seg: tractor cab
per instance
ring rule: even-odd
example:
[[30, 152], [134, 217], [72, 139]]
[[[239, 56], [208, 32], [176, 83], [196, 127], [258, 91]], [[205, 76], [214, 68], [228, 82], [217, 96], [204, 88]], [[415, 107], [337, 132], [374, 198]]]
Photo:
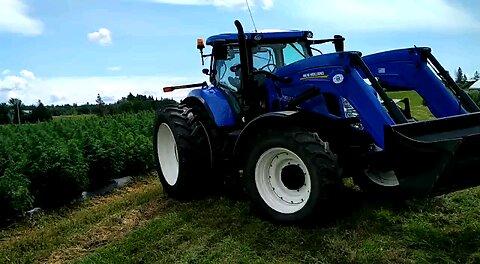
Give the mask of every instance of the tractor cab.
[[310, 31], [295, 31], [263, 32], [247, 33], [241, 34], [235, 33], [219, 34], [208, 38], [206, 44], [212, 46], [212, 54], [203, 56], [203, 40], [199, 40], [200, 44], [196, 46], [201, 50], [202, 57], [211, 56], [210, 70], [203, 71], [210, 76], [210, 81], [213, 85], [223, 89], [233, 103], [238, 112], [246, 112], [246, 115], [254, 118], [260, 114], [276, 109], [272, 105], [272, 100], [268, 99], [268, 94], [272, 94], [272, 87], [266, 87], [268, 79], [285, 83], [290, 81], [274, 74], [281, 68], [299, 61], [312, 57], [312, 44], [319, 44], [329, 42], [334, 42], [337, 51], [343, 51], [343, 37], [337, 35], [333, 39], [311, 40], [314, 34]]
[[[249, 46], [247, 56], [251, 56], [251, 66], [253, 71], [267, 71], [271, 73], [284, 66], [311, 56], [311, 51], [307, 43], [307, 37], [312, 33], [308, 31], [288, 31], [275, 33], [271, 32], [261, 33], [247, 33], [245, 38], [253, 40]], [[213, 84], [232, 91], [238, 92], [241, 88], [241, 59], [237, 33], [232, 33], [213, 36], [207, 39], [207, 45], [211, 45], [213, 58], [211, 66], [211, 81]]]

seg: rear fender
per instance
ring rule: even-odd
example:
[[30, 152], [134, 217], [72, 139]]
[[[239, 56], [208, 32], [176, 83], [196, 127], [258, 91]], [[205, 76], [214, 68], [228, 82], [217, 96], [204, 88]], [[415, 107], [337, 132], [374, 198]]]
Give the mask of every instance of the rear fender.
[[228, 127], [236, 125], [236, 115], [227, 99], [227, 97], [224, 92], [220, 89], [215, 87], [207, 87], [209, 88], [196, 89], [192, 90], [185, 99], [181, 102], [190, 105], [194, 104], [198, 105], [202, 105], [206, 111], [218, 127]]
[[297, 126], [304, 127], [317, 123], [315, 120], [312, 120], [312, 114], [310, 113], [295, 111], [281, 111], [277, 112], [272, 112], [261, 115], [249, 122], [240, 133], [235, 143], [233, 151], [233, 159], [237, 165], [240, 166], [244, 164], [249, 145], [255, 138], [258, 135], [272, 129], [278, 129]]

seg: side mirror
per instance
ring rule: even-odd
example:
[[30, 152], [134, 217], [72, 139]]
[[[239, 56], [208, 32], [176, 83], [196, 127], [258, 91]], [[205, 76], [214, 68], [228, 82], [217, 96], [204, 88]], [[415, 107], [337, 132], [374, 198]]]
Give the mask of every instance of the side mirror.
[[336, 52], [343, 52], [344, 50], [344, 42], [345, 38], [344, 38], [340, 35], [334, 35], [334, 41], [333, 41]]
[[203, 70], [202, 68], [202, 73], [206, 75], [209, 75], [209, 69], [204, 68]]

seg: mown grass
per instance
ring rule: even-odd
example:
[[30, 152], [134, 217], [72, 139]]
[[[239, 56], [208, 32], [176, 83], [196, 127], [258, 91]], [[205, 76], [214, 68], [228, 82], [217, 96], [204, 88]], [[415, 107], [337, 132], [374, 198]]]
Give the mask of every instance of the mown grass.
[[140, 180], [135, 184], [109, 196], [85, 201], [79, 204], [54, 211], [45, 212], [40, 215], [16, 224], [0, 232], [0, 263], [27, 263], [62, 262], [76, 256], [100, 245], [104, 242], [108, 242], [107, 238], [118, 235], [131, 229], [127, 228], [144, 222], [143, 217], [153, 212], [157, 215], [161, 212], [160, 208], [164, 203], [158, 200], [161, 196], [161, 188], [150, 177], [145, 180]]
[[[388, 95], [393, 99], [401, 99], [408, 98], [409, 100], [412, 115], [415, 119], [420, 120], [429, 120], [434, 118], [429, 109], [423, 104], [423, 100], [421, 96], [417, 93], [414, 91], [401, 91], [397, 92], [388, 92]], [[399, 104], [403, 106], [404, 108], [403, 104]]]
[[255, 216], [250, 209], [248, 201], [221, 197], [212, 197], [201, 200], [186, 202], [174, 201], [164, 195], [156, 178], [149, 177], [107, 197], [84, 202], [79, 205], [54, 212], [49, 212], [0, 232], [0, 262], [5, 263], [206, 263], [480, 263], [480, 224], [478, 220], [480, 213], [480, 189], [475, 188], [427, 200], [406, 202], [397, 204], [368, 200], [356, 189], [347, 188], [342, 195], [344, 199], [339, 202], [337, 216], [333, 221], [314, 227], [281, 226], [270, 223]]
[[146, 227], [134, 231], [125, 239], [97, 250], [78, 263], [99, 263], [120, 262], [131, 263], [172, 262], [189, 263], [193, 262], [206, 263], [449, 263], [474, 263], [479, 260], [480, 232], [477, 220], [479, 206], [473, 201], [479, 197], [479, 190], [472, 190], [427, 201], [413, 202], [401, 205], [367, 203], [358, 192], [347, 192], [348, 199], [343, 202], [344, 210], [339, 214], [344, 216], [325, 227], [308, 228], [279, 226], [260, 220], [252, 215], [246, 202], [236, 202], [223, 199], [213, 199], [178, 205], [174, 211], [150, 222]]

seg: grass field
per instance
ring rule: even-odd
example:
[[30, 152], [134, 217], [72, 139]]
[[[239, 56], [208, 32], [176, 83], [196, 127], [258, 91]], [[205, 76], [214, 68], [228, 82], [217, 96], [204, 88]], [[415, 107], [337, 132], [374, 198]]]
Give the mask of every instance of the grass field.
[[75, 206], [54, 212], [47, 212], [11, 227], [0, 232], [0, 263], [7, 263], [480, 263], [480, 225], [478, 218], [480, 211], [480, 189], [476, 188], [428, 200], [394, 204], [369, 201], [357, 189], [346, 189], [337, 219], [326, 225], [310, 227], [277, 226], [253, 216], [247, 201], [218, 197], [189, 202], [178, 202], [165, 196], [155, 176], [148, 176], [108, 196], [87, 201]]

